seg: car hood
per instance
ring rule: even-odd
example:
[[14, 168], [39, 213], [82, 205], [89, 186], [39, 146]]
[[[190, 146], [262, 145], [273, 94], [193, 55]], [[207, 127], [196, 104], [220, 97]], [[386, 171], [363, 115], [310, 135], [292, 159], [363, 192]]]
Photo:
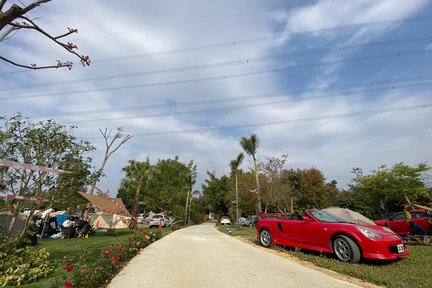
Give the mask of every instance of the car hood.
[[333, 223], [341, 227], [343, 227], [350, 226], [354, 228], [357, 227], [362, 227], [367, 229], [374, 233], [379, 235], [383, 237], [389, 236], [393, 236], [397, 235], [395, 233], [384, 230], [385, 227], [376, 225], [361, 224], [349, 223]]
[[[387, 231], [384, 229], [386, 227], [375, 225], [363, 225], [357, 224], [354, 226], [363, 227], [369, 230], [374, 233], [384, 237], [385, 236], [394, 236], [397, 235], [393, 232]], [[388, 229], [387, 227], [386, 229]]]

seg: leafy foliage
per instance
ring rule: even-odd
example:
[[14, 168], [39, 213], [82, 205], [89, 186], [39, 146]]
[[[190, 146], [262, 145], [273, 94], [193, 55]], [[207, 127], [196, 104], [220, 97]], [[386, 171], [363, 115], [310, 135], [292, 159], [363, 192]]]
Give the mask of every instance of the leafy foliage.
[[368, 205], [375, 210], [379, 210], [383, 208], [390, 211], [400, 211], [406, 205], [404, 195], [408, 196], [413, 201], [420, 202], [425, 202], [430, 196], [430, 192], [428, 193], [422, 178], [423, 173], [429, 171], [430, 167], [425, 164], [419, 164], [413, 167], [400, 162], [389, 168], [383, 165], [369, 175], [364, 176], [362, 170], [358, 168], [352, 171], [357, 175], [353, 180], [354, 184], [350, 189], [355, 193]]
[[29, 246], [25, 238], [19, 237], [14, 238], [0, 238], [0, 257], [3, 261], [0, 261], [0, 286], [2, 287], [6, 285], [18, 286], [24, 283], [32, 282], [36, 280], [47, 276], [52, 270], [51, 266], [48, 260], [49, 254], [46, 249], [38, 249], [37, 247]]
[[207, 205], [210, 205], [212, 212], [222, 215], [228, 215], [229, 209], [233, 196], [233, 192], [232, 188], [233, 186], [233, 182], [232, 178], [225, 176], [218, 178], [213, 174], [207, 171], [210, 179], [206, 179], [205, 182], [202, 186], [204, 200], [206, 201]]
[[91, 158], [84, 156], [95, 148], [87, 141], [78, 141], [72, 134], [76, 126], [66, 127], [51, 120], [43, 122], [33, 123], [19, 114], [10, 118], [0, 117], [0, 127], [2, 132], [0, 139], [0, 158], [6, 159], [18, 162], [42, 166], [58, 168], [66, 170], [71, 170], [73, 174], [60, 176], [40, 171], [35, 171], [23, 170], [12, 168], [3, 168], [3, 181], [4, 185], [2, 191], [17, 195], [27, 195], [40, 197], [47, 193], [58, 195], [59, 192], [67, 192], [80, 190], [88, 183], [90, 174], [89, 170], [90, 168]]
[[99, 254], [95, 255], [86, 250], [82, 252], [80, 256], [72, 255], [66, 255], [61, 263], [59, 268], [63, 273], [51, 287], [59, 287], [70, 286], [87, 288], [98, 287], [107, 280], [108, 280], [122, 267], [121, 263], [128, 260], [150, 244], [161, 238], [160, 232], [137, 231], [125, 241], [120, 243], [113, 243], [101, 250]]
[[[121, 183], [117, 197], [120, 197], [128, 208], [132, 208], [138, 186], [140, 189], [140, 195], [138, 200], [141, 204], [139, 208], [147, 211], [152, 210], [156, 212], [166, 212], [171, 211], [174, 216], [180, 218], [184, 217], [186, 197], [190, 187], [190, 180], [195, 181], [196, 175], [196, 165], [191, 161], [187, 164], [180, 162], [178, 155], [173, 159], [159, 159], [156, 164], [151, 164], [148, 158], [145, 162], [132, 161], [123, 169], [126, 174]], [[136, 177], [131, 174], [132, 165], [137, 165], [137, 169], [145, 172], [146, 177], [142, 178]]]

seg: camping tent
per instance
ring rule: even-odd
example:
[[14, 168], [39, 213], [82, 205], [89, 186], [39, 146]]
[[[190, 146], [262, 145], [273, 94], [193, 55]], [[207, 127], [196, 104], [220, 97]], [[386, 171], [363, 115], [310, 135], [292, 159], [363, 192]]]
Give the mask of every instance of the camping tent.
[[97, 210], [107, 213], [111, 214], [115, 214], [123, 216], [130, 216], [130, 215], [124, 204], [120, 198], [111, 198], [103, 196], [98, 196], [89, 194], [82, 192], [77, 192], [95, 206]]
[[373, 225], [377, 225], [372, 220], [366, 217], [359, 213], [346, 208], [334, 207], [330, 207], [328, 208], [322, 209], [334, 215], [347, 221], [352, 222], [359, 224]]
[[101, 212], [97, 212], [92, 215], [92, 216], [89, 223], [95, 228], [97, 229], [101, 228], [110, 229], [116, 229], [127, 228], [130, 221], [130, 218], [125, 216], [120, 215]]

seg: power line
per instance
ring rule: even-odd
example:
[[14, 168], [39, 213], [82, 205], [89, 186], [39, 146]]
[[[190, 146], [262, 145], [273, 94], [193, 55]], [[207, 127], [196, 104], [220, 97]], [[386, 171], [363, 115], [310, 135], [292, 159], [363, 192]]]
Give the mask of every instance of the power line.
[[308, 68], [329, 65], [348, 63], [370, 60], [388, 58], [416, 55], [431, 53], [432, 51], [426, 50], [419, 50], [415, 51], [411, 51], [400, 53], [395, 53], [376, 55], [342, 60], [308, 64], [293, 66], [257, 71], [240, 73], [228, 75], [208, 77], [185, 80], [180, 80], [152, 83], [132, 85], [112, 87], [87, 89], [83, 90], [67, 91], [44, 93], [29, 95], [4, 97], [0, 98], [0, 101], [9, 100], [28, 99], [26, 98], [44, 97], [60, 95], [65, 95], [87, 93], [99, 91], [113, 91], [118, 90], [160, 86], [173, 85], [219, 80], [223, 80], [248, 76], [271, 73], [275, 73], [290, 70]]
[[[269, 41], [275, 41], [287, 35], [287, 33], [277, 33], [272, 35], [240, 40], [216, 43], [207, 45], [173, 49], [162, 51], [116, 57], [112, 57], [96, 59], [92, 59], [92, 64], [103, 63], [115, 61], [120, 61], [135, 58], [150, 57], [168, 55], [209, 50], [211, 49], [224, 48]], [[351, 30], [376, 26], [415, 22], [423, 22], [432, 20], [432, 17], [417, 17], [419, 18], [398, 19], [370, 22], [354, 25], [348, 25], [329, 28], [325, 28], [313, 30], [298, 31], [295, 33], [302, 33], [321, 34], [321, 33], [347, 30]], [[26, 70], [21, 70], [17, 71], [0, 73], [2, 75], [24, 73], [29, 73], [32, 71]], [[331, 1], [338, 1], [336, 0], [328, 0]]]
[[[146, 137], [167, 135], [180, 134], [185, 134], [192, 133], [215, 130], [225, 130], [246, 128], [255, 127], [266, 126], [281, 125], [285, 124], [318, 121], [341, 118], [365, 115], [371, 115], [405, 111], [432, 108], [432, 103], [424, 104], [391, 108], [374, 110], [353, 112], [349, 113], [343, 113], [330, 115], [316, 116], [277, 121], [269, 122], [256, 123], [235, 125], [229, 126], [223, 126], [217, 127], [211, 126], [203, 128], [180, 130], [166, 131], [156, 132], [138, 133], [132, 135], [135, 137]], [[88, 137], [85, 139], [96, 138], [101, 138], [100, 137]]]
[[[411, 38], [398, 40], [381, 41], [368, 43], [360, 43], [325, 49], [323, 48], [284, 54], [266, 56], [250, 58], [239, 59], [208, 64], [204, 64], [189, 66], [178, 67], [174, 68], [149, 71], [133, 72], [95, 77], [69, 80], [65, 81], [59, 81], [48, 83], [35, 84], [31, 86], [32, 88], [36, 87], [51, 86], [49, 87], [65, 84], [79, 83], [83, 82], [101, 80], [108, 80], [135, 77], [149, 76], [173, 73], [179, 72], [183, 72], [213, 68], [218, 68], [256, 63], [266, 62], [274, 60], [311, 55], [329, 53], [335, 53], [358, 48], [379, 46], [383, 46], [430, 41], [432, 37], [430, 36], [426, 37]], [[11, 91], [23, 88], [11, 88], [9, 89], [3, 89], [3, 91]]]
[[[230, 41], [205, 45], [181, 48], [147, 53], [143, 53], [124, 56], [95, 59], [92, 63], [102, 63], [114, 61], [119, 61], [132, 58], [138, 58], [160, 56], [192, 52], [197, 52], [220, 48], [224, 48], [270, 41], [275, 41], [288, 35], [287, 33], [276, 33], [276, 34], [247, 39]], [[375, 26], [415, 22], [423, 22], [432, 20], [432, 17], [425, 17], [423, 18], [398, 19], [383, 21], [371, 22], [355, 25], [349, 25], [330, 28], [325, 28], [313, 30], [307, 30], [296, 32], [299, 33], [308, 33], [317, 34], [345, 30], [351, 30]]]
[[[171, 27], [177, 28], [180, 26], [198, 23], [207, 22], [237, 17], [246, 16], [263, 13], [269, 12], [269, 10], [250, 10], [252, 11], [240, 12], [235, 14], [225, 15], [207, 18], [201, 19], [197, 19], [168, 24], [164, 24], [147, 27], [136, 29], [117, 32], [99, 35], [90, 37], [80, 38], [81, 40], [107, 37], [115, 35], [130, 33], [142, 31], [146, 31], [158, 29], [165, 29]], [[330, 2], [337, 2], [342, 0], [321, 0], [321, 3]], [[295, 5], [292, 4], [285, 8], [289, 8], [301, 7], [305, 5]], [[305, 4], [314, 4], [314, 2], [310, 3]]]
[[424, 82], [418, 83], [401, 85], [397, 86], [388, 86], [379, 88], [375, 88], [358, 91], [349, 93], [343, 92], [321, 96], [303, 98], [293, 99], [287, 99], [276, 101], [260, 103], [255, 103], [243, 105], [239, 105], [227, 107], [213, 108], [197, 110], [182, 111], [165, 113], [154, 114], [134, 116], [112, 117], [101, 118], [81, 120], [75, 121], [68, 121], [62, 123], [64, 124], [76, 124], [89, 122], [112, 121], [126, 120], [135, 119], [150, 118], [171, 116], [204, 113], [220, 112], [225, 111], [232, 110], [266, 106], [280, 104], [285, 104], [302, 101], [322, 99], [326, 98], [335, 97], [345, 96], [349, 95], [362, 94], [368, 92], [374, 92], [388, 90], [394, 90], [398, 88], [417, 85], [423, 85], [427, 84], [428, 85], [432, 84], [429, 80], [428, 82]]
[[[413, 81], [417, 81], [421, 80], [426, 81], [430, 81], [432, 77], [432, 73], [428, 75], [397, 78], [390, 78], [379, 80], [342, 83], [336, 85], [334, 84], [330, 87], [320, 87], [297, 89], [291, 91], [279, 92], [271, 92], [251, 95], [216, 98], [211, 98], [200, 100], [187, 101], [179, 102], [174, 105], [177, 107], [186, 107], [222, 103], [227, 103], [247, 101], [254, 100], [254, 99], [273, 98], [283, 96], [290, 94], [298, 94], [310, 91], [313, 92], [326, 91], [344, 88], [358, 89], [360, 87], [354, 87], [360, 85], [369, 87], [386, 83], [385, 87], [391, 87], [386, 84], [396, 82], [400, 88], [403, 83], [408, 84]], [[164, 103], [162, 104], [138, 105], [105, 109], [96, 109], [73, 111], [62, 111], [52, 115], [47, 117], [57, 116], [61, 114], [61, 116], [87, 114], [94, 114], [111, 112], [118, 111], [134, 111], [165, 108], [172, 107]], [[197, 98], [202, 99], [202, 97], [198, 97]]]

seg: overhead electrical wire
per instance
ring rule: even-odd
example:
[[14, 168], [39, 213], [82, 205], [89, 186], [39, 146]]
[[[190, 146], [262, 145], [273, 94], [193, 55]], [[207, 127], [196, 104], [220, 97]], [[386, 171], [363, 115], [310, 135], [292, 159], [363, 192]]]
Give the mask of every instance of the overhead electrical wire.
[[[287, 35], [287, 33], [276, 33], [276, 34], [254, 38], [239, 40], [223, 42], [205, 45], [181, 48], [147, 53], [143, 53], [116, 57], [111, 57], [96, 59], [92, 59], [92, 65], [99, 63], [104, 63], [114, 61], [119, 61], [127, 59], [159, 56], [192, 52], [203, 51], [213, 49], [231, 47], [262, 42], [269, 41], [275, 41]], [[400, 23], [423, 22], [432, 20], [432, 17], [416, 17], [418, 18], [398, 19], [388, 20], [364, 23], [362, 24], [341, 26], [335, 27], [312, 30], [298, 31], [295, 33], [311, 33], [311, 34], [345, 30], [350, 30], [375, 26], [396, 24]], [[18, 70], [20, 71], [2, 72], [0, 75], [23, 73], [29, 73], [32, 71], [26, 70]]]
[[[104, 63], [114, 61], [119, 61], [127, 59], [136, 58], [160, 56], [203, 51], [220, 48], [224, 48], [256, 43], [270, 41], [275, 41], [288, 35], [288, 33], [276, 33], [271, 35], [239, 40], [230, 41], [211, 44], [198, 46], [189, 47], [160, 51], [115, 57], [109, 57], [96, 59], [91, 63]], [[362, 24], [342, 26], [312, 30], [297, 31], [296, 33], [305, 33], [320, 34], [320, 33], [346, 30], [352, 30], [361, 28], [365, 28], [373, 26], [396, 24], [401, 23], [420, 22], [431, 21], [432, 17], [422, 17], [424, 18], [419, 18], [397, 19], [384, 21], [370, 22]]]
[[[349, 82], [337, 84], [334, 84], [330, 87], [317, 87], [298, 89], [288, 91], [280, 92], [275, 91], [271, 92], [256, 94], [239, 96], [235, 96], [219, 98], [211, 98], [203, 99], [203, 97], [197, 97], [201, 100], [184, 101], [175, 103], [175, 107], [186, 107], [211, 104], [239, 102], [257, 99], [265, 99], [308, 92], [317, 92], [322, 91], [329, 92], [336, 89], [347, 88], [356, 89], [360, 89], [360, 85], [369, 87], [382, 84], [384, 83], [387, 88], [389, 83], [397, 82], [397, 87], [401, 87], [401, 84], [420, 80], [427, 81], [432, 80], [432, 74], [427, 75], [416, 76], [397, 78], [389, 78], [380, 80], [353, 82]], [[161, 104], [157, 104], [139, 105], [120, 107], [105, 109], [91, 109], [87, 110], [63, 111], [45, 116], [43, 117], [64, 116], [73, 115], [90, 114], [109, 113], [114, 111], [137, 111], [155, 109], [172, 108], [168, 104], [163, 103]], [[315, 97], [320, 99], [320, 96]], [[33, 117], [34, 115], [28, 115]]]
[[[318, 121], [341, 118], [365, 115], [371, 115], [405, 111], [432, 108], [432, 103], [426, 103], [428, 104], [423, 104], [390, 108], [365, 111], [361, 111], [355, 112], [334, 114], [328, 115], [316, 116], [300, 118], [296, 118], [285, 120], [267, 122], [243, 124], [224, 126], [214, 127], [216, 126], [210, 126], [202, 128], [179, 130], [152, 132], [135, 133], [131, 133], [132, 136], [137, 137], [147, 137], [167, 135], [180, 134], [184, 134], [200, 132], [204, 132], [214, 130], [222, 130], [239, 129], [253, 127], [280, 125], [305, 122]], [[102, 138], [101, 136], [97, 137], [80, 137], [84, 139]]]
[[353, 92], [342, 92], [320, 96], [300, 98], [296, 99], [286, 99], [275, 101], [259, 103], [254, 103], [241, 105], [195, 110], [191, 110], [172, 112], [154, 114], [140, 115], [136, 115], [117, 117], [109, 117], [92, 119], [78, 120], [62, 121], [63, 124], [76, 124], [92, 122], [111, 121], [117, 121], [135, 119], [151, 118], [160, 117], [168, 117], [178, 115], [185, 115], [201, 113], [207, 113], [218, 112], [241, 109], [274, 105], [288, 104], [294, 102], [314, 100], [352, 95], [361, 94], [368, 92], [375, 92], [389, 90], [395, 90], [399, 88], [410, 87], [418, 85], [432, 85], [432, 80], [427, 82], [415, 83], [396, 86], [392, 85], [384, 87], [367, 89]]
[[178, 80], [161, 82], [142, 84], [101, 88], [96, 88], [81, 90], [71, 90], [67, 91], [43, 93], [19, 96], [1, 97], [0, 101], [11, 100], [16, 100], [29, 98], [44, 97], [60, 95], [65, 95], [86, 93], [100, 91], [110, 91], [139, 88], [182, 84], [218, 80], [223, 80], [248, 76], [280, 72], [290, 70], [324, 66], [329, 65], [349, 63], [369, 60], [389, 58], [425, 54], [432, 53], [430, 50], [418, 50], [414, 51], [409, 51], [401, 53], [394, 53], [375, 55], [349, 59], [316, 63], [293, 66], [264, 70], [248, 72], [226, 75], [182, 80]]
[[[228, 15], [217, 16], [208, 18], [191, 20], [178, 22], [169, 24], [164, 24], [147, 27], [140, 28], [131, 30], [127, 30], [118, 32], [110, 33], [88, 37], [78, 38], [81, 39], [87, 39], [102, 38], [122, 34], [159, 29], [165, 29], [171, 27], [179, 28], [179, 26], [192, 24], [206, 22], [215, 21], [230, 18], [236, 17], [247, 16], [256, 14], [272, 12], [268, 10], [252, 10], [250, 11], [246, 11]], [[295, 8], [304, 6], [305, 2], [300, 5], [291, 4], [284, 8], [285, 11], [288, 8]], [[346, 0], [321, 0], [320, 3], [333, 2], [344, 1]], [[309, 1], [313, 3], [305, 3], [308, 4], [315, 4], [315, 2]]]
[[[353, 44], [332, 48], [323, 48], [282, 54], [240, 59], [213, 63], [179, 67], [149, 71], [148, 70], [101, 76], [63, 81], [35, 84], [28, 86], [32, 88], [37, 87], [51, 86], [49, 87], [65, 84], [79, 83], [91, 81], [107, 80], [157, 75], [198, 70], [204, 69], [215, 68], [265, 62], [276, 60], [309, 55], [323, 54], [326, 53], [331, 54], [352, 49], [368, 47], [395, 45], [420, 42], [428, 41], [432, 40], [432, 36], [428, 36], [426, 37], [421, 37], [404, 39]], [[7, 88], [2, 91], [13, 91], [23, 88]]]

